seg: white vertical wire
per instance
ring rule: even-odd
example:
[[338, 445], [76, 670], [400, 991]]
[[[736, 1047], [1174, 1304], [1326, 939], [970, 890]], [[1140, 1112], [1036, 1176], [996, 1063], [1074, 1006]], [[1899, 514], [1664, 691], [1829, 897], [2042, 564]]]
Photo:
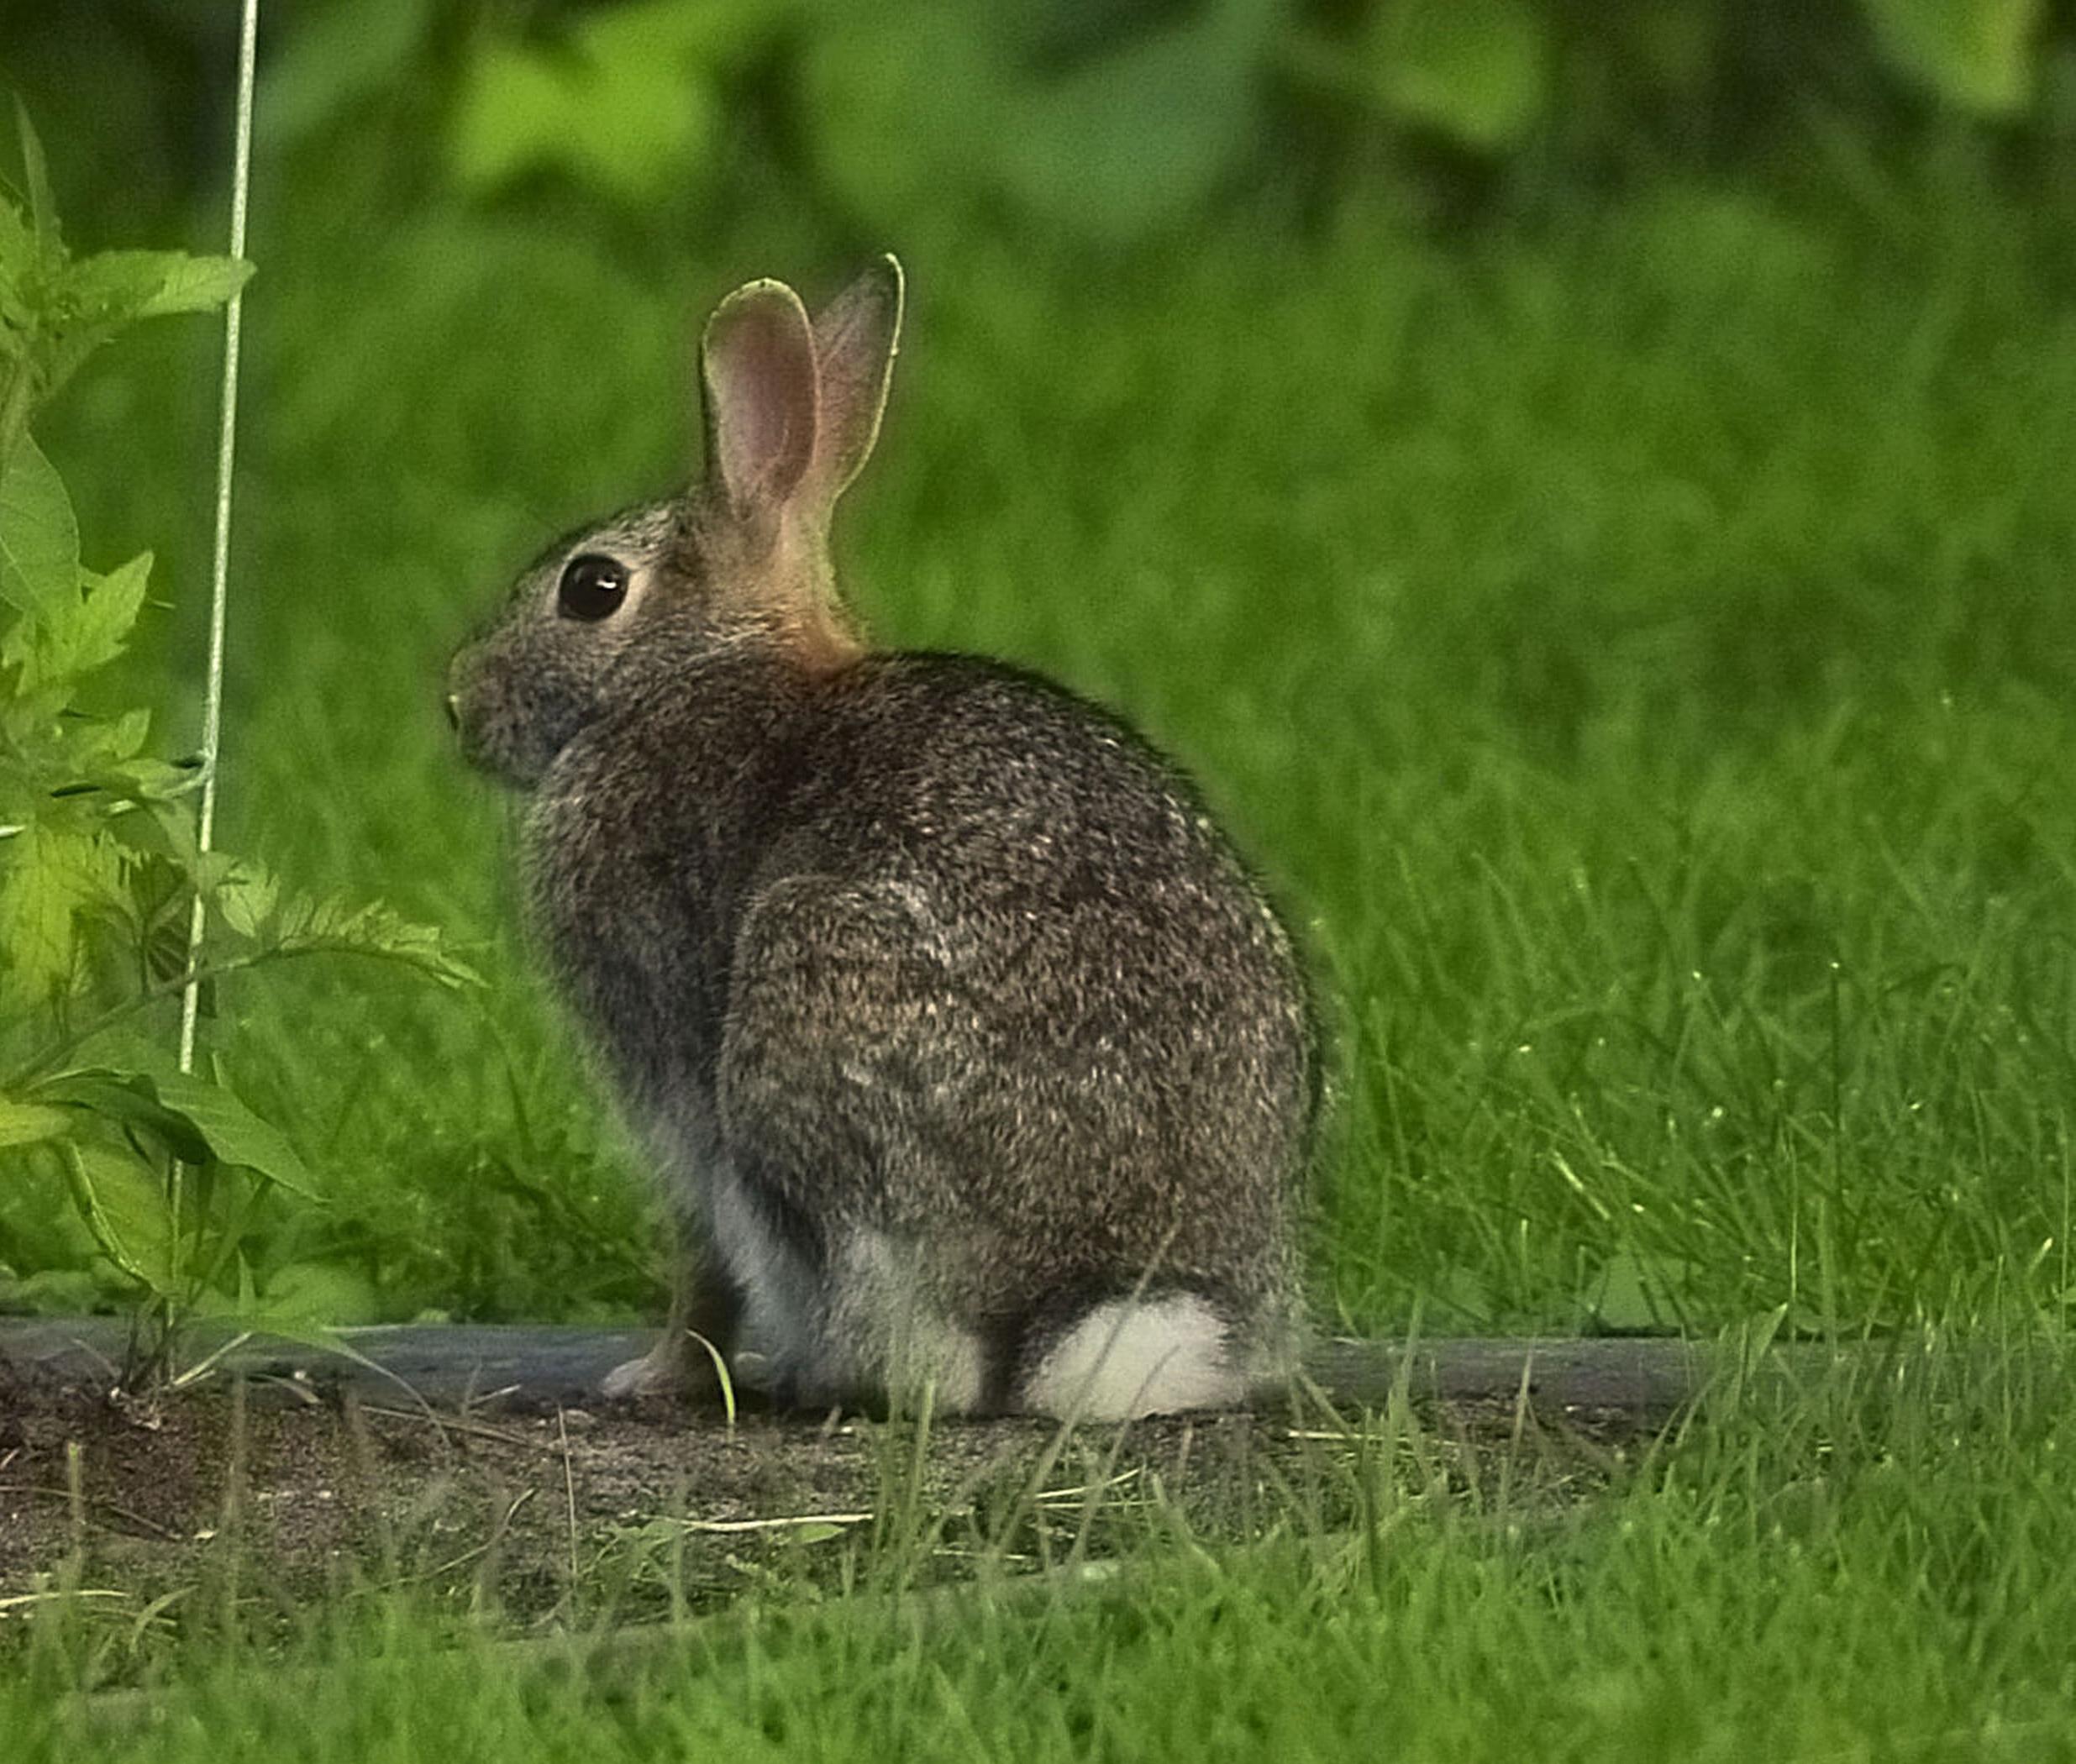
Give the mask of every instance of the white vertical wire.
[[[219, 757], [242, 302], [242, 290], [233, 291], [226, 308], [218, 459], [211, 606], [202, 750], [202, 783], [197, 832], [197, 848], [205, 854], [212, 849]], [[244, 256], [259, 0], [244, 0], [240, 36], [229, 255], [237, 260]], [[183, 1074], [193, 1070], [199, 1000], [198, 968], [205, 927], [205, 902], [197, 890], [191, 915], [187, 961], [190, 976], [183, 990], [178, 1066]]]

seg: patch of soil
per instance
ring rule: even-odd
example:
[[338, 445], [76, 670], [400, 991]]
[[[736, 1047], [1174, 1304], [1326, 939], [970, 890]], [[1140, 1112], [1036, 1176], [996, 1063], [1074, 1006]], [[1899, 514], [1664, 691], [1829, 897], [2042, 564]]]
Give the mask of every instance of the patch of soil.
[[912, 1578], [952, 1580], [991, 1555], [1012, 1567], [1129, 1551], [1154, 1536], [1245, 1541], [1282, 1527], [1328, 1532], [1374, 1510], [1378, 1480], [1436, 1494], [1507, 1487], [1513, 1500], [1560, 1508], [1594, 1494], [1642, 1430], [1632, 1412], [1572, 1409], [1539, 1415], [1490, 1399], [1423, 1404], [1417, 1425], [1364, 1426], [1328, 1412], [1201, 1415], [1072, 1431], [1035, 1420], [907, 1423], [744, 1415], [731, 1429], [719, 1412], [661, 1404], [441, 1410], [294, 1379], [249, 1379], [138, 1399], [44, 1365], [0, 1366], [0, 1613], [25, 1608], [39, 1588], [87, 1588], [133, 1616], [171, 1594], [169, 1610], [219, 1593], [288, 1618], [312, 1603], [407, 1587], [522, 1624], [550, 1617], [643, 1617], [722, 1604], [748, 1589], [851, 1586], [895, 1558]]

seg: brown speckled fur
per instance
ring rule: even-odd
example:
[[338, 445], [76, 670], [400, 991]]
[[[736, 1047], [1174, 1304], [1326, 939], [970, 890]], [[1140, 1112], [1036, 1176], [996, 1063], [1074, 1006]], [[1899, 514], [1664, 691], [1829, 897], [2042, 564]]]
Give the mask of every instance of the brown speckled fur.
[[[1275, 914], [1182, 774], [1115, 717], [1032, 675], [971, 656], [870, 651], [858, 640], [829, 583], [824, 536], [829, 507], [872, 445], [899, 318], [900, 280], [889, 260], [810, 325], [789, 290], [754, 283], [727, 302], [707, 335], [711, 476], [676, 501], [634, 510], [552, 548], [518, 585], [501, 619], [455, 660], [454, 702], [465, 751], [528, 795], [525, 840], [533, 911], [547, 954], [705, 1245], [705, 1319], [768, 1354], [778, 1394], [805, 1402], [874, 1397], [942, 1367], [902, 1347], [917, 1327], [974, 1346], [939, 1400], [975, 1410], [1025, 1407], [1027, 1381], [1051, 1343], [1104, 1300], [1192, 1294], [1219, 1320], [1231, 1364], [1248, 1385], [1286, 1370], [1296, 1334], [1293, 1230], [1319, 1113], [1320, 1055], [1301, 967]], [[560, 616], [556, 586], [569, 559], [586, 553], [618, 558], [633, 572], [627, 604], [597, 622]], [[802, 470], [800, 422], [817, 434]]]

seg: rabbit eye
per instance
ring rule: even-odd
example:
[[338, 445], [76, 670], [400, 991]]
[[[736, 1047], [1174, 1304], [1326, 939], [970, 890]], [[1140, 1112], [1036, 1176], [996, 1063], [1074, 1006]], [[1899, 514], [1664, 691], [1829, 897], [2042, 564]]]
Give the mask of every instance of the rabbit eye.
[[628, 572], [625, 565], [608, 556], [588, 553], [573, 559], [565, 568], [560, 580], [559, 608], [563, 616], [586, 622], [600, 621], [617, 611], [624, 599], [628, 584]]

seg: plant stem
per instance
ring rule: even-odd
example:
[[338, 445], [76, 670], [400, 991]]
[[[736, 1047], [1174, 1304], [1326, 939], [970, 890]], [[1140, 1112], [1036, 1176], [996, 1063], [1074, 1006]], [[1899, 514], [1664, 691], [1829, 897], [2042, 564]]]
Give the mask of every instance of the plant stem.
[[8, 378], [4, 396], [0, 396], [0, 484], [3, 484], [14, 453], [26, 431], [34, 375], [29, 353], [26, 346]]
[[[202, 785], [197, 829], [197, 850], [205, 856], [212, 848], [218, 776], [239, 352], [243, 288], [234, 290], [226, 307], [217, 475], [212, 592], [202, 741]], [[244, 0], [240, 31], [229, 255], [242, 260], [245, 249], [258, 8], [258, 0]], [[178, 1071], [189, 1074], [194, 1068], [200, 998], [199, 982], [192, 979], [183, 990], [177, 1058]], [[169, 1166], [167, 1185], [171, 1226], [171, 1260], [176, 1285], [185, 1254], [180, 1235], [185, 1170], [177, 1158]], [[189, 922], [187, 965], [192, 974], [199, 963], [206, 926], [206, 901], [197, 889]]]
[[[242, 302], [242, 289], [233, 291], [226, 308], [217, 475], [212, 596], [202, 759], [202, 788], [197, 831], [197, 850], [205, 855], [212, 849], [220, 741]], [[258, 0], [244, 0], [240, 38], [229, 255], [238, 260], [244, 255], [249, 187]], [[193, 1070], [200, 990], [191, 983], [183, 993], [178, 1065], [183, 1074]], [[205, 902], [197, 890], [190, 921], [188, 966], [192, 972], [198, 963], [206, 924]], [[176, 1164], [173, 1179], [176, 1201], [180, 1178]]]

